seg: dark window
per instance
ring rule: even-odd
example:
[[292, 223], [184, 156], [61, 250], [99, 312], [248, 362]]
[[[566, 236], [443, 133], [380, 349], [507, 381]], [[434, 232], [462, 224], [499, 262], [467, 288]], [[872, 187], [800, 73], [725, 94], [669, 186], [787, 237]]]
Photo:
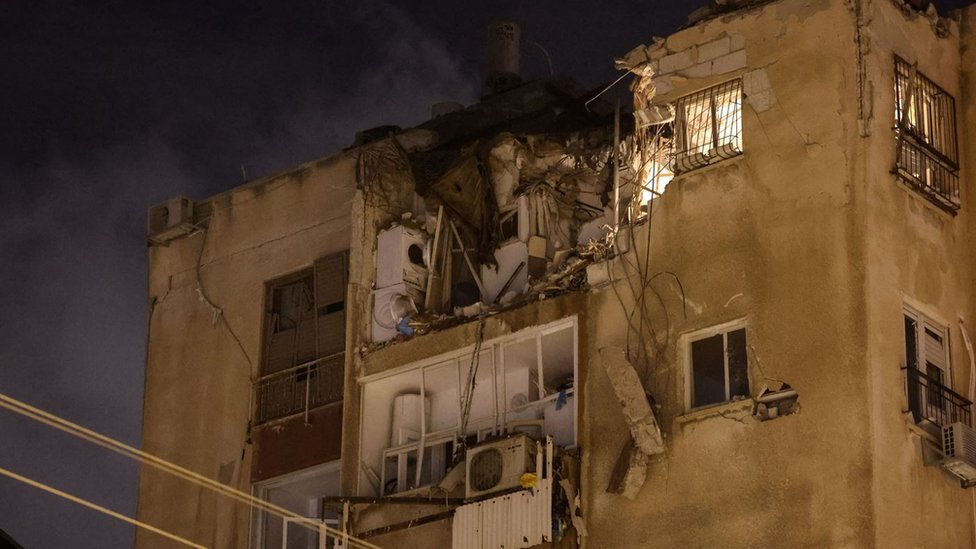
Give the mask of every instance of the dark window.
[[692, 407], [699, 407], [715, 404], [749, 396], [748, 364], [745, 327], [730, 331], [691, 341], [692, 393]]
[[256, 424], [342, 400], [345, 334], [345, 298], [347, 282], [346, 252], [325, 257], [315, 262], [313, 267], [271, 282], [267, 286], [264, 338], [261, 367], [261, 377], [256, 384]]
[[895, 63], [895, 130], [898, 143], [897, 147], [896, 172], [900, 177], [935, 204], [954, 213], [959, 208], [959, 188], [958, 175], [959, 167], [954, 98], [918, 71], [917, 67], [896, 56]]

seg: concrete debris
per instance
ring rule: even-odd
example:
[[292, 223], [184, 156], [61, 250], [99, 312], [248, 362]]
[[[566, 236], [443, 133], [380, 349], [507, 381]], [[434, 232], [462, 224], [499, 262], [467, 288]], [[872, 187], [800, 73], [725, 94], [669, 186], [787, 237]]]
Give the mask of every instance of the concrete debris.
[[786, 383], [782, 383], [778, 389], [774, 390], [766, 387], [760, 395], [755, 397], [756, 405], [753, 415], [757, 420], [764, 421], [773, 419], [798, 412], [799, 408], [798, 400], [799, 396], [796, 390]]
[[608, 493], [619, 494], [630, 500], [635, 500], [646, 479], [649, 456], [634, 444], [631, 439], [623, 448], [617, 460], [607, 489]]
[[[497, 110], [481, 112], [487, 105], [451, 111], [415, 129], [380, 128], [361, 135], [368, 144], [359, 159], [357, 177], [367, 203], [386, 213], [377, 227], [377, 279], [374, 288], [374, 347], [409, 338], [565, 292], [582, 291], [605, 282], [601, 267], [587, 268], [626, 251], [625, 241], [615, 245], [612, 156], [615, 130], [611, 114], [602, 101], [582, 103], [590, 98], [553, 80], [544, 88], [554, 105], [567, 100], [573, 107], [545, 109], [535, 122], [512, 118], [511, 109], [523, 110], [531, 107], [516, 103], [544, 90], [530, 82], [516, 95], [498, 94], [489, 101]], [[619, 189], [621, 217], [632, 221], [647, 212], [647, 180], [660, 171], [666, 149], [660, 133], [674, 117], [673, 106], [649, 104], [654, 92], [650, 83], [662, 44], [632, 51], [618, 65], [639, 74], [649, 87], [640, 104], [640, 114], [623, 120], [625, 138], [620, 142]], [[549, 113], [574, 122], [564, 131]], [[664, 190], [654, 180], [652, 192]], [[591, 120], [577, 120], [581, 112]], [[495, 119], [506, 124], [487, 124]], [[396, 306], [408, 302], [416, 307]]]
[[620, 404], [631, 433], [635, 446], [648, 456], [665, 452], [664, 439], [649, 403], [638, 374], [626, 357], [624, 350], [617, 347], [605, 347], [599, 351], [600, 357]]

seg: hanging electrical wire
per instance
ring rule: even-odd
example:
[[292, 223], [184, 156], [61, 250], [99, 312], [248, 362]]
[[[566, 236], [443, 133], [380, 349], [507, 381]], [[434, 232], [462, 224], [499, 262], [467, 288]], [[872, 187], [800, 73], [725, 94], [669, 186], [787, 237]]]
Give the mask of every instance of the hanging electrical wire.
[[466, 442], [465, 437], [470, 416], [471, 407], [477, 382], [477, 374], [480, 364], [480, 353], [484, 337], [484, 328], [485, 320], [483, 316], [479, 318], [477, 329], [475, 344], [472, 354], [471, 361], [466, 382], [461, 417], [458, 446], [458, 450], [456, 452], [455, 459], [459, 459], [466, 447]]
[[75, 496], [6, 469], [0, 467], [0, 474], [51, 494], [128, 523], [135, 526], [152, 532], [187, 546], [199, 549], [209, 549], [205, 546], [197, 544], [174, 534], [101, 506], [85, 499]]
[[372, 549], [381, 549], [376, 546], [314, 520], [297, 514], [289, 510], [265, 501], [153, 455], [91, 430], [8, 396], [0, 393], [0, 407], [29, 418], [130, 458], [227, 497], [234, 500], [283, 519], [288, 518], [292, 523], [317, 533], [325, 532], [330, 535], [347, 540], [348, 547], [360, 547]]

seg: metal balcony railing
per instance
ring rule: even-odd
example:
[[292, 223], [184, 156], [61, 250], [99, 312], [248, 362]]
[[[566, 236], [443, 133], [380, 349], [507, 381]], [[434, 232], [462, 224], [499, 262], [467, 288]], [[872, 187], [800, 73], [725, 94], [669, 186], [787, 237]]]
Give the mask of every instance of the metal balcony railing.
[[958, 169], [950, 167], [929, 151], [918, 144], [909, 136], [902, 136], [898, 141], [898, 146], [896, 160], [896, 173], [913, 187], [939, 206], [953, 212], [958, 211], [960, 204], [960, 189], [958, 173]]
[[255, 425], [296, 414], [343, 400], [344, 353], [338, 353], [260, 378], [255, 383]]
[[957, 211], [960, 205], [959, 172], [959, 160], [954, 98], [943, 89], [927, 78], [912, 65], [896, 56], [895, 61], [895, 130], [898, 142], [895, 172], [935, 204], [951, 212]]
[[906, 371], [909, 404], [909, 408], [916, 423], [921, 423], [926, 421], [941, 427], [961, 421], [972, 428], [972, 402], [952, 390], [933, 378], [913, 367], [902, 368]]

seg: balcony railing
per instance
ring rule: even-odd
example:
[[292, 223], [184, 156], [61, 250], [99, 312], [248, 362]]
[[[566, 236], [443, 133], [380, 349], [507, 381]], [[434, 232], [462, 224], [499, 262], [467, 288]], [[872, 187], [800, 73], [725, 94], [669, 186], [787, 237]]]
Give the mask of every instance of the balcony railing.
[[255, 424], [259, 425], [269, 421], [308, 411], [317, 407], [343, 400], [344, 353], [339, 353], [260, 378], [255, 382]]
[[932, 153], [918, 144], [908, 136], [903, 136], [898, 143], [896, 171], [899, 176], [937, 205], [947, 210], [954, 212], [958, 210], [960, 203], [960, 191], [958, 170], [949, 166]]
[[948, 388], [938, 381], [913, 367], [903, 368], [906, 372], [909, 404], [909, 408], [916, 423], [928, 422], [940, 427], [959, 422], [972, 426], [972, 402]]

